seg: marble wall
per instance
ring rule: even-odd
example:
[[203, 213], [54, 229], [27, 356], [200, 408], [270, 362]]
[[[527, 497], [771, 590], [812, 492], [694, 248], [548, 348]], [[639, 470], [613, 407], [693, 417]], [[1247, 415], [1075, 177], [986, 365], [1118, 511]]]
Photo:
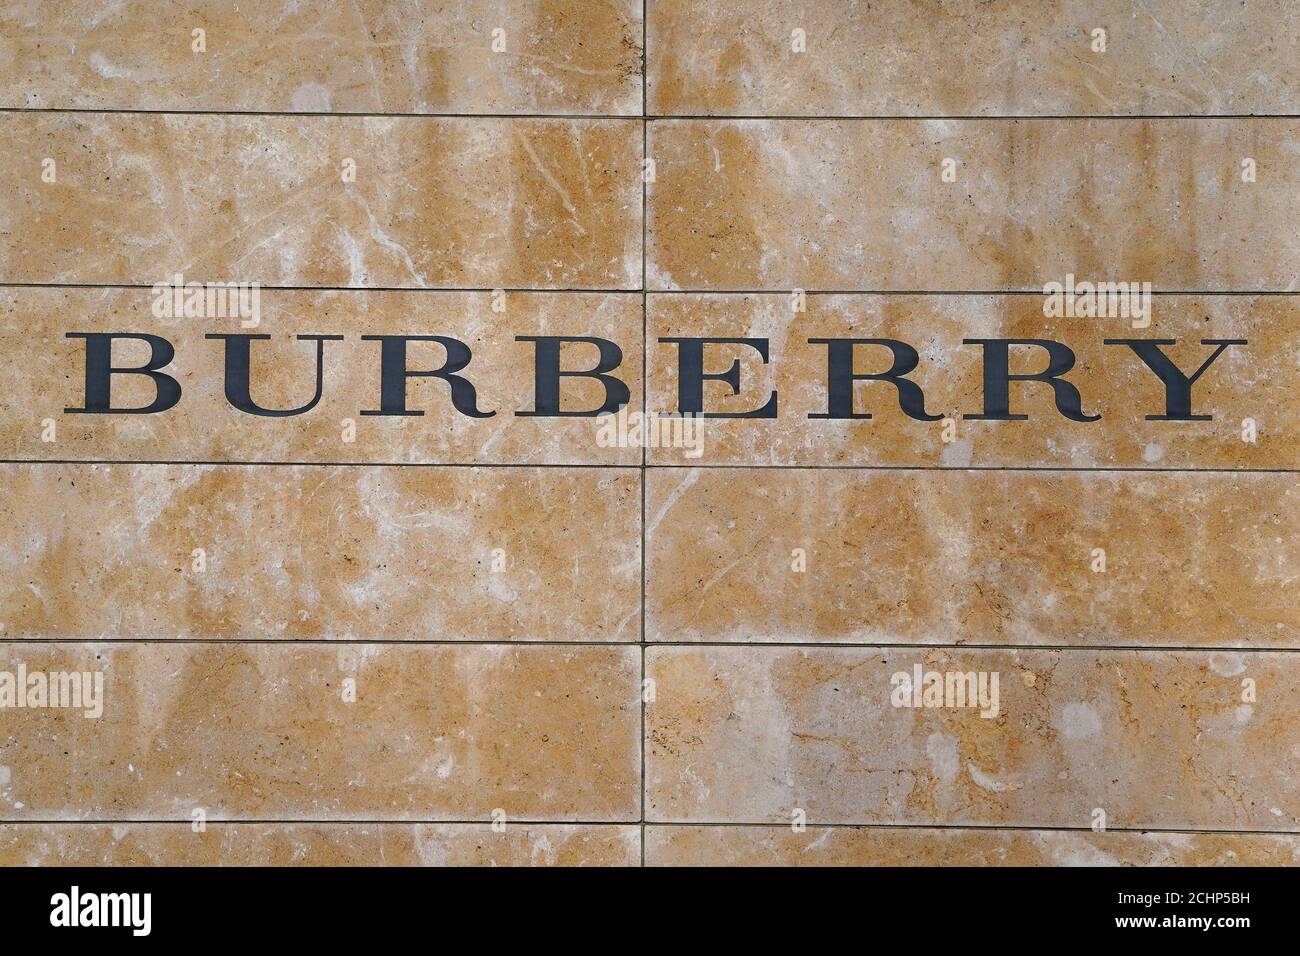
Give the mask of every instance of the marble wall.
[[1300, 13], [1289, 0], [920, 0], [913, 2], [723, 0], [490, 0], [163, 4], [10, 1], [0, 13], [0, 863], [272, 865], [1294, 865], [1300, 862], [1300, 284]]

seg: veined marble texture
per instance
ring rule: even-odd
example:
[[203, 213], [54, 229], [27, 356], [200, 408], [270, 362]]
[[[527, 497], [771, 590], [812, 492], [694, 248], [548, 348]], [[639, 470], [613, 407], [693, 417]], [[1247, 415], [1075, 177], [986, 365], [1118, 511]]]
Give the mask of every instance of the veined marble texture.
[[647, 4], [652, 49], [647, 78], [650, 111], [655, 114], [772, 115], [1005, 115], [1293, 113], [1300, 90], [1300, 25], [1288, 0], [1252, 0], [1246, 4], [1210, 0], [1066, 0], [898, 3], [843, 0], [797, 5], [761, 0], [655, 0]]
[[[823, 823], [966, 824], [1088, 828], [1100, 807], [1110, 828], [1295, 830], [1300, 811], [1293, 783], [1300, 755], [1283, 741], [1294, 739], [1300, 670], [1294, 654], [1235, 655], [1086, 650], [1061, 653], [954, 648], [684, 647], [650, 649], [646, 666], [658, 690], [646, 727], [647, 818], [657, 823], [789, 822], [795, 809]], [[934, 706], [911, 677], [916, 672], [988, 674], [991, 693], [972, 706]], [[1242, 677], [1253, 678], [1260, 692], [1253, 704], [1241, 702]]]
[[[650, 125], [650, 149], [658, 174], [649, 191], [647, 264], [649, 288], [722, 291], [802, 289], [940, 291], [1036, 289], [1071, 274], [1105, 280], [1147, 281], [1163, 291], [1296, 291], [1300, 260], [1300, 121], [1281, 119], [1049, 119], [667, 120]], [[1255, 182], [1242, 182], [1242, 160], [1254, 160]]]
[[[1300, 862], [1300, 570], [1300, 15], [1287, 0], [920, 0], [913, 2], [730, 0], [396, 0], [0, 3], [0, 865], [487, 866], [1293, 866]], [[652, 431], [642, 415], [670, 415], [685, 431]]]
[[619, 119], [519, 119], [495, 118], [96, 114], [0, 112], [0, 150], [28, 155], [38, 169], [47, 158], [59, 179], [50, 185], [7, 166], [14, 178], [0, 185], [9, 197], [0, 220], [0, 253], [7, 282], [154, 284], [181, 274], [189, 281], [294, 286], [450, 288], [635, 288], [639, 286], [641, 130], [638, 122]]
[[647, 483], [647, 636], [650, 641], [969, 644], [1294, 648], [1300, 641], [1300, 611], [1294, 598], [1300, 488], [1290, 473], [1148, 473], [1104, 471], [887, 471], [675, 468], [652, 470]]
[[[641, 4], [635, 0], [470, 0], [406, 3], [365, 0], [343, 4], [321, 0], [267, 3], [204, 2], [168, 16], [147, 0], [83, 7], [30, 0], [0, 7], [0, 61], [6, 66], [1, 105], [34, 108], [125, 108], [233, 111], [415, 113], [589, 113], [639, 115], [641, 111]], [[204, 30], [202, 51], [195, 50], [194, 30]]]

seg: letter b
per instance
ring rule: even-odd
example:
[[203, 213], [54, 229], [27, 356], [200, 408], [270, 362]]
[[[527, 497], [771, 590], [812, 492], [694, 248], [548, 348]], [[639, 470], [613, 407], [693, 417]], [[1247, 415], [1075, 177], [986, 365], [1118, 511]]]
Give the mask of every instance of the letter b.
[[[85, 406], [80, 408], [65, 408], [64, 413], [125, 414], [150, 414], [166, 411], [179, 403], [182, 387], [176, 379], [160, 371], [172, 361], [175, 353], [172, 344], [159, 336], [140, 333], [100, 333], [68, 332], [65, 337], [86, 339]], [[111, 382], [113, 374], [137, 374], [149, 376], [156, 385], [155, 400], [147, 406], [132, 408], [114, 408], [110, 402]], [[121, 368], [112, 366], [112, 344], [114, 339], [132, 339], [147, 342], [151, 350], [149, 361], [145, 365], [134, 368]]]

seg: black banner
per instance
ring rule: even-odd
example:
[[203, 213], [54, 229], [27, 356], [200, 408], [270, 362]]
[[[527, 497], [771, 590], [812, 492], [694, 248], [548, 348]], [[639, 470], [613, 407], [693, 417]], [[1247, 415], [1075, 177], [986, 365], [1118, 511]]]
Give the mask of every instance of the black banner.
[[1103, 937], [1184, 944], [1194, 936], [1228, 945], [1261, 928], [1276, 933], [1295, 920], [1284, 908], [1293, 894], [1294, 873], [1284, 869], [1067, 869], [649, 870], [594, 873], [588, 870], [200, 869], [42, 869], [0, 871], [0, 908], [5, 914], [6, 938], [77, 936], [82, 944], [94, 937], [132, 944], [153, 941], [219, 943], [244, 941], [340, 944], [374, 941], [397, 932], [424, 939], [435, 925], [442, 940], [495, 937], [513, 927], [531, 932], [537, 945], [553, 945], [626, 920], [626, 932], [635, 937], [680, 930], [682, 919], [724, 936], [740, 929], [731, 917], [701, 920], [697, 907], [706, 897], [718, 900], [721, 914], [733, 913], [738, 892], [760, 905], [765, 917], [755, 928], [787, 920], [792, 928], [807, 927], [810, 917], [837, 933], [851, 929], [859, 940], [975, 945], [981, 936], [995, 933], [989, 945], [1004, 943], [1019, 925], [1031, 939], [1046, 927], [1057, 941]]

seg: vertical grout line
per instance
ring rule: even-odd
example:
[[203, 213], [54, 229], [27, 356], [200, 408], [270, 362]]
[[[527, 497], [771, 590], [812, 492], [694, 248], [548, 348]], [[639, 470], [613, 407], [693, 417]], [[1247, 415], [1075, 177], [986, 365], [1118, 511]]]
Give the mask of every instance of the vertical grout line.
[[[646, 807], [647, 791], [646, 768], [646, 697], [645, 690], [646, 668], [646, 500], [647, 458], [646, 443], [643, 439], [641, 451], [640, 485], [641, 531], [640, 555], [641, 561], [640, 590], [640, 638], [641, 678], [637, 690], [640, 701], [641, 720], [640, 725], [640, 867], [646, 866]], [[647, 387], [649, 352], [648, 333], [647, 258], [647, 212], [648, 108], [647, 89], [648, 37], [647, 0], [642, 0], [642, 49], [641, 62], [642, 84], [642, 117], [643, 146], [641, 175], [642, 185], [642, 237], [641, 260], [642, 336], [642, 406], [643, 424], [647, 413]]]

